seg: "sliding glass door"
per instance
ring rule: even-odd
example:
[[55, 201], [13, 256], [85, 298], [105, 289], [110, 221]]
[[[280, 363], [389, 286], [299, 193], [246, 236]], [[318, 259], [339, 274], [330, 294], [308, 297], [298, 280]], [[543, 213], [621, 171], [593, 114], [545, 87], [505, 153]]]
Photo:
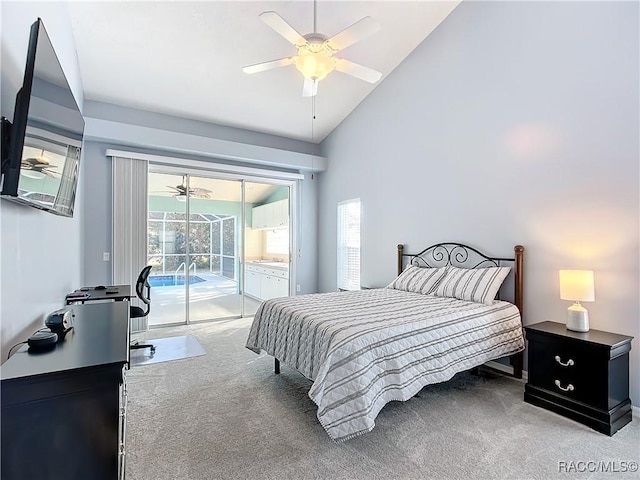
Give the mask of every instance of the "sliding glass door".
[[289, 295], [291, 237], [289, 229], [289, 185], [214, 177], [190, 172], [177, 174], [167, 173], [163, 170], [149, 172], [148, 258], [151, 265], [152, 305], [149, 321], [150, 326], [176, 324], [253, 315], [264, 299]]
[[149, 173], [148, 230], [148, 263], [152, 268], [149, 279], [152, 302], [149, 317], [149, 325], [179, 324], [186, 322], [186, 312], [185, 308], [187, 291], [186, 280], [184, 273], [188, 260], [186, 243], [187, 227], [187, 204], [178, 194], [163, 194], [186, 181], [183, 176], [154, 173]]
[[190, 214], [189, 231], [189, 261], [188, 318], [189, 322], [242, 316], [242, 306], [239, 265], [241, 249], [239, 229], [242, 217], [242, 181], [216, 179], [190, 175], [189, 180], [190, 194], [187, 199]]

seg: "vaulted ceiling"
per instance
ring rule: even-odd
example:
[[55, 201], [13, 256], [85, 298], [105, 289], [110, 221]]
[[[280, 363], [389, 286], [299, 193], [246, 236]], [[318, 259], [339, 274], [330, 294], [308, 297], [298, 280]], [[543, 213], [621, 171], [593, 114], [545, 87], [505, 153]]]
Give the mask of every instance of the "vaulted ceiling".
[[314, 6], [311, 0], [283, 2], [261, 1], [160, 2], [70, 2], [69, 6], [86, 100], [99, 101], [319, 143], [421, 43], [459, 3], [442, 1], [318, 1], [317, 6], [317, 31], [331, 37], [366, 16], [372, 16], [381, 26], [381, 31], [341, 51], [336, 55], [382, 72], [382, 80], [373, 85], [336, 71], [320, 82], [315, 102], [316, 118], [312, 126], [312, 98], [302, 98], [303, 76], [293, 65], [250, 75], [242, 71], [242, 66], [295, 55], [295, 47], [260, 20], [259, 14], [266, 11], [275, 11], [302, 35], [312, 32]]

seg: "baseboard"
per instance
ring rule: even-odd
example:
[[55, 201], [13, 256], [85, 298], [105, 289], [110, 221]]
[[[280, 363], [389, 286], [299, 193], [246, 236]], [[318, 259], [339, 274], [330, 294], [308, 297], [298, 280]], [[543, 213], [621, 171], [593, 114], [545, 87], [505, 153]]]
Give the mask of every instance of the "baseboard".
[[632, 406], [632, 412], [635, 417], [638, 418], [640, 417], [640, 407], [636, 406]]

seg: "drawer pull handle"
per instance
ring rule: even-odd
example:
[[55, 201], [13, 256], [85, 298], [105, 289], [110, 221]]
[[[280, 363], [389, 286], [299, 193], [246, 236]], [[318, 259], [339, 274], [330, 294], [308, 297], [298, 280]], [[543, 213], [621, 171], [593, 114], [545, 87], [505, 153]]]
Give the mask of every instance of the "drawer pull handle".
[[567, 392], [572, 391], [574, 390], [574, 386], [572, 384], [568, 384], [566, 388], [561, 386], [561, 384], [560, 380], [556, 379], [555, 381], [555, 385], [561, 390]]
[[565, 363], [563, 363], [560, 356], [556, 355], [555, 358], [556, 362], [560, 364], [561, 366], [566, 367], [575, 365], [575, 362], [571, 359], [570, 359]]

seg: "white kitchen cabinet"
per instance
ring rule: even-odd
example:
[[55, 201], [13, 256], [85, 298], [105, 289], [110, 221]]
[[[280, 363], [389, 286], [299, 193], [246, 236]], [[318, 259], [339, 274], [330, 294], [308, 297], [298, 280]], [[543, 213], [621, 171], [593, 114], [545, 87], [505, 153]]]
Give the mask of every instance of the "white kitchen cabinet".
[[266, 300], [273, 298], [288, 296], [288, 279], [270, 275], [261, 275], [261, 299]]
[[282, 297], [289, 296], [289, 282], [288, 278], [282, 278], [274, 277], [275, 288], [274, 289], [275, 293], [275, 297]]
[[274, 215], [273, 219], [275, 224], [280, 227], [285, 227], [289, 225], [289, 209], [288, 200], [287, 199], [272, 203], [274, 206]]
[[266, 300], [272, 298], [287, 296], [289, 295], [289, 284], [288, 271], [276, 268], [271, 268], [257, 264], [247, 264], [245, 271], [245, 294], [260, 300]]
[[286, 199], [254, 207], [252, 208], [252, 228], [257, 229], [270, 229], [283, 228], [289, 225], [289, 213], [288, 200]]
[[246, 294], [256, 298], [261, 298], [261, 279], [262, 275], [256, 272], [246, 269], [245, 286], [245, 292]]
[[261, 299], [266, 300], [277, 297], [276, 285], [275, 281], [278, 277], [273, 277], [269, 275], [263, 275], [261, 278]]
[[267, 210], [266, 205], [263, 205], [252, 208], [252, 228], [257, 229], [262, 229], [266, 228], [267, 224]]

